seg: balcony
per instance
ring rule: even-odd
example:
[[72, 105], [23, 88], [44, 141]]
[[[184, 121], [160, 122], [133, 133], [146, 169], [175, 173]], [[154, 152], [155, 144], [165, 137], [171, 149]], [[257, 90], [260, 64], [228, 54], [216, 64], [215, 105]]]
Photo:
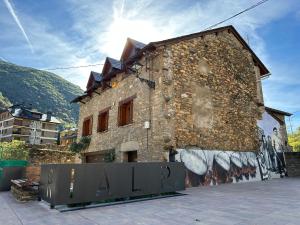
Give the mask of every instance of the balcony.
[[28, 130], [24, 129], [14, 129], [12, 132], [13, 135], [28, 136], [30, 135], [30, 132]]
[[17, 130], [15, 130], [11, 132], [13, 133], [11, 134], [21, 134], [21, 131]]
[[14, 125], [21, 126], [23, 126], [23, 124], [21, 120], [15, 120], [14, 123]]

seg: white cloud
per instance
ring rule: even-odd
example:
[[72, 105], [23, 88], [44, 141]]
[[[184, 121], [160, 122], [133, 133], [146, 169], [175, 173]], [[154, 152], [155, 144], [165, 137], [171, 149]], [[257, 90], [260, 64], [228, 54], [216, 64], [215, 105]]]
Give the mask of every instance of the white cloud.
[[[50, 25], [46, 19], [40, 20], [36, 19], [34, 14], [26, 15], [21, 9], [17, 14], [10, 0], [3, 0], [6, 9], [2, 11], [0, 6], [0, 24], [1, 30], [0, 43], [9, 43], [12, 39], [15, 43], [1, 46], [1, 56], [10, 61], [22, 64], [38, 68], [46, 68], [76, 66], [99, 63], [103, 63], [106, 56], [110, 56], [119, 59], [127, 37], [146, 43], [160, 40], [200, 31], [207, 27], [220, 21], [256, 3], [258, 0], [241, 0], [237, 1], [227, 0], [203, 0], [199, 1], [173, 0], [100, 0], [65, 0], [65, 13], [72, 18], [72, 24], [68, 31], [58, 29]], [[244, 38], [248, 37], [252, 48], [273, 74], [264, 84], [265, 101], [267, 105], [292, 112], [299, 111], [299, 105], [295, 96], [296, 91], [294, 85], [299, 85], [300, 83], [295, 77], [299, 76], [297, 66], [285, 65], [272, 59], [268, 52], [265, 41], [261, 38], [261, 33], [267, 25], [273, 23], [292, 12], [296, 13], [296, 17], [300, 18], [299, 4], [298, 0], [270, 1], [221, 25], [233, 24]], [[103, 66], [80, 68], [68, 70], [58, 70], [50, 71], [60, 75], [84, 89], [91, 70], [100, 72]], [[79, 36], [79, 43], [73, 40], [69, 33], [71, 31]], [[34, 55], [28, 51], [28, 45], [31, 46], [31, 40], [34, 45]], [[15, 22], [23, 34], [18, 36], [15, 31]], [[25, 26], [26, 32], [20, 21], [20, 17]], [[14, 20], [8, 17], [9, 13]], [[27, 43], [24, 45], [24, 37]]]
[[[100, 63], [107, 55], [119, 59], [127, 37], [130, 37], [145, 43], [200, 31], [210, 25], [220, 21], [244, 9], [257, 2], [253, 0], [232, 1], [228, 0], [206, 0], [193, 2], [181, 0], [174, 1], [170, 0], [139, 0], [135, 1], [125, 0], [104, 1], [88, 0], [83, 1], [73, 0], [66, 0], [66, 12], [72, 19], [72, 25], [70, 29], [78, 34], [82, 38], [80, 44], [70, 42], [71, 38], [63, 31], [59, 31], [49, 25], [46, 20], [40, 21], [35, 20], [34, 15], [20, 15], [34, 44], [35, 54], [31, 56], [27, 55], [23, 57], [29, 62], [34, 62], [34, 66], [41, 68], [62, 67]], [[280, 18], [288, 13], [298, 1], [290, 0], [289, 5], [279, 1], [271, 1], [222, 25], [233, 24], [244, 37], [249, 36], [250, 44], [259, 57], [268, 65], [270, 65], [264, 42], [259, 35], [258, 29], [263, 27], [267, 24]], [[90, 70], [101, 71], [101, 66], [96, 67], [53, 71], [84, 88]], [[23, 46], [4, 47], [4, 51], [19, 51]]]
[[[164, 1], [146, 0], [134, 1], [114, 0], [110, 8], [109, 6], [99, 12], [99, 9], [104, 7], [100, 2], [89, 0], [85, 1], [84, 7], [80, 2], [74, 0], [70, 0], [74, 20], [74, 28], [88, 37], [87, 41], [90, 42], [90, 49], [93, 51], [99, 51], [103, 54], [119, 58], [127, 36], [146, 43], [160, 40], [181, 35], [200, 31], [210, 25], [220, 21], [256, 3], [257, 1], [242, 0], [238, 1], [220, 0], [196, 2], [185, 7], [187, 3], [179, 0], [177, 2], [183, 6], [180, 10], [173, 10], [169, 7], [173, 1]], [[255, 51], [263, 60], [267, 60], [267, 54], [263, 41], [258, 34], [257, 29], [281, 17], [287, 13], [292, 9], [294, 1], [290, 1], [290, 5], [277, 1], [265, 3], [252, 11], [246, 13], [222, 25], [231, 24], [235, 25], [244, 37], [248, 35], [251, 45]]]
[[19, 19], [12, 5], [9, 0], [3, 0], [9, 12], [15, 21], [17, 25], [21, 31], [30, 48], [32, 52], [34, 52], [33, 47], [30, 40], [29, 39]]

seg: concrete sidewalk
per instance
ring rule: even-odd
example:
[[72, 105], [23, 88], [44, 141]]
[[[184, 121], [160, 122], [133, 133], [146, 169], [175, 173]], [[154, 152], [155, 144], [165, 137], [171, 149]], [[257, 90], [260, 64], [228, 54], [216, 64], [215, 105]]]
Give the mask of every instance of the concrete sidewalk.
[[163, 224], [176, 225], [174, 224], [188, 225], [192, 224], [199, 225], [269, 225], [300, 225], [300, 178], [285, 178], [283, 179], [275, 179], [263, 182], [253, 182], [237, 184], [230, 184], [213, 187], [204, 187], [187, 189], [184, 193], [188, 195], [119, 205], [96, 208], [61, 213], [56, 210], [50, 210], [48, 205], [43, 202], [20, 203], [15, 200], [9, 192], [0, 192], [0, 225], [41, 225], [45, 224], [66, 225], [75, 225], [112, 224], [125, 225], [141, 224], [158, 225]]

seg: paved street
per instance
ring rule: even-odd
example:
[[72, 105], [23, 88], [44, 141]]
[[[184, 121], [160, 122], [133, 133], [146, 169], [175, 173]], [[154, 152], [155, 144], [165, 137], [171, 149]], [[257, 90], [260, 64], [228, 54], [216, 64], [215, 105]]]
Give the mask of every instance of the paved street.
[[115, 224], [121, 225], [126, 224], [130, 225], [137, 224], [148, 224], [153, 225], [168, 224], [172, 225], [177, 224], [187, 225], [191, 224], [200, 225], [230, 225], [262, 225], [275, 224], [285, 225], [300, 224], [300, 178], [288, 178], [284, 179], [276, 179], [265, 182], [254, 182], [248, 183], [223, 185], [216, 187], [192, 188], [185, 191], [187, 195], [168, 198], [103, 207], [61, 213], [56, 210], [50, 210], [48, 205], [42, 202], [19, 203], [15, 201], [9, 192], [0, 192], [0, 225], [18, 225], [22, 224], [31, 225], [54, 224], [72, 225]]

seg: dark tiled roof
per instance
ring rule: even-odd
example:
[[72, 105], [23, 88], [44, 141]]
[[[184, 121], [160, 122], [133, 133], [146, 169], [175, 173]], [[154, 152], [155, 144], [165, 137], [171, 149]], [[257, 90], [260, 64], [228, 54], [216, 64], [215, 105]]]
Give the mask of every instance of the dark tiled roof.
[[265, 110], [271, 112], [283, 115], [288, 116], [294, 115], [292, 114], [287, 112], [272, 108], [269, 107], [265, 107]]
[[130, 38], [128, 38], [128, 42], [129, 40], [137, 49], [141, 49], [145, 47], [147, 45], [143, 43]]
[[103, 79], [102, 74], [97, 72], [91, 71], [91, 75], [93, 76], [95, 81], [97, 82], [101, 82]]
[[0, 113], [5, 112], [8, 110], [4, 108], [2, 108], [0, 107]]
[[[232, 25], [228, 25], [230, 26], [226, 26], [213, 29], [190, 34], [177, 37], [164, 40], [155, 42], [151, 42], [142, 49], [143, 51], [149, 49], [155, 48], [166, 44], [171, 44], [176, 43], [181, 41], [199, 37], [215, 33], [220, 32], [227, 30], [233, 33], [234, 35], [240, 42], [244, 47], [250, 51], [255, 61], [257, 62], [261, 69], [261, 75], [265, 75], [270, 73], [268, 69], [266, 67], [256, 55], [250, 47]], [[142, 52], [141, 50], [140, 55]]]
[[55, 123], [60, 123], [60, 121], [55, 117], [51, 115], [51, 116], [50, 120], [47, 120], [47, 114], [42, 113], [40, 112], [34, 111], [23, 106], [13, 106], [8, 109], [8, 110], [13, 117], [29, 119], [33, 120], [37, 120], [46, 122]]
[[111, 64], [113, 68], [120, 70], [122, 69], [122, 63], [118, 60], [108, 57], [107, 58], [107, 59]]
[[80, 96], [78, 96], [74, 99], [70, 102], [72, 103], [76, 103], [79, 102], [84, 99], [84, 98], [88, 96], [88, 94], [84, 94]]

